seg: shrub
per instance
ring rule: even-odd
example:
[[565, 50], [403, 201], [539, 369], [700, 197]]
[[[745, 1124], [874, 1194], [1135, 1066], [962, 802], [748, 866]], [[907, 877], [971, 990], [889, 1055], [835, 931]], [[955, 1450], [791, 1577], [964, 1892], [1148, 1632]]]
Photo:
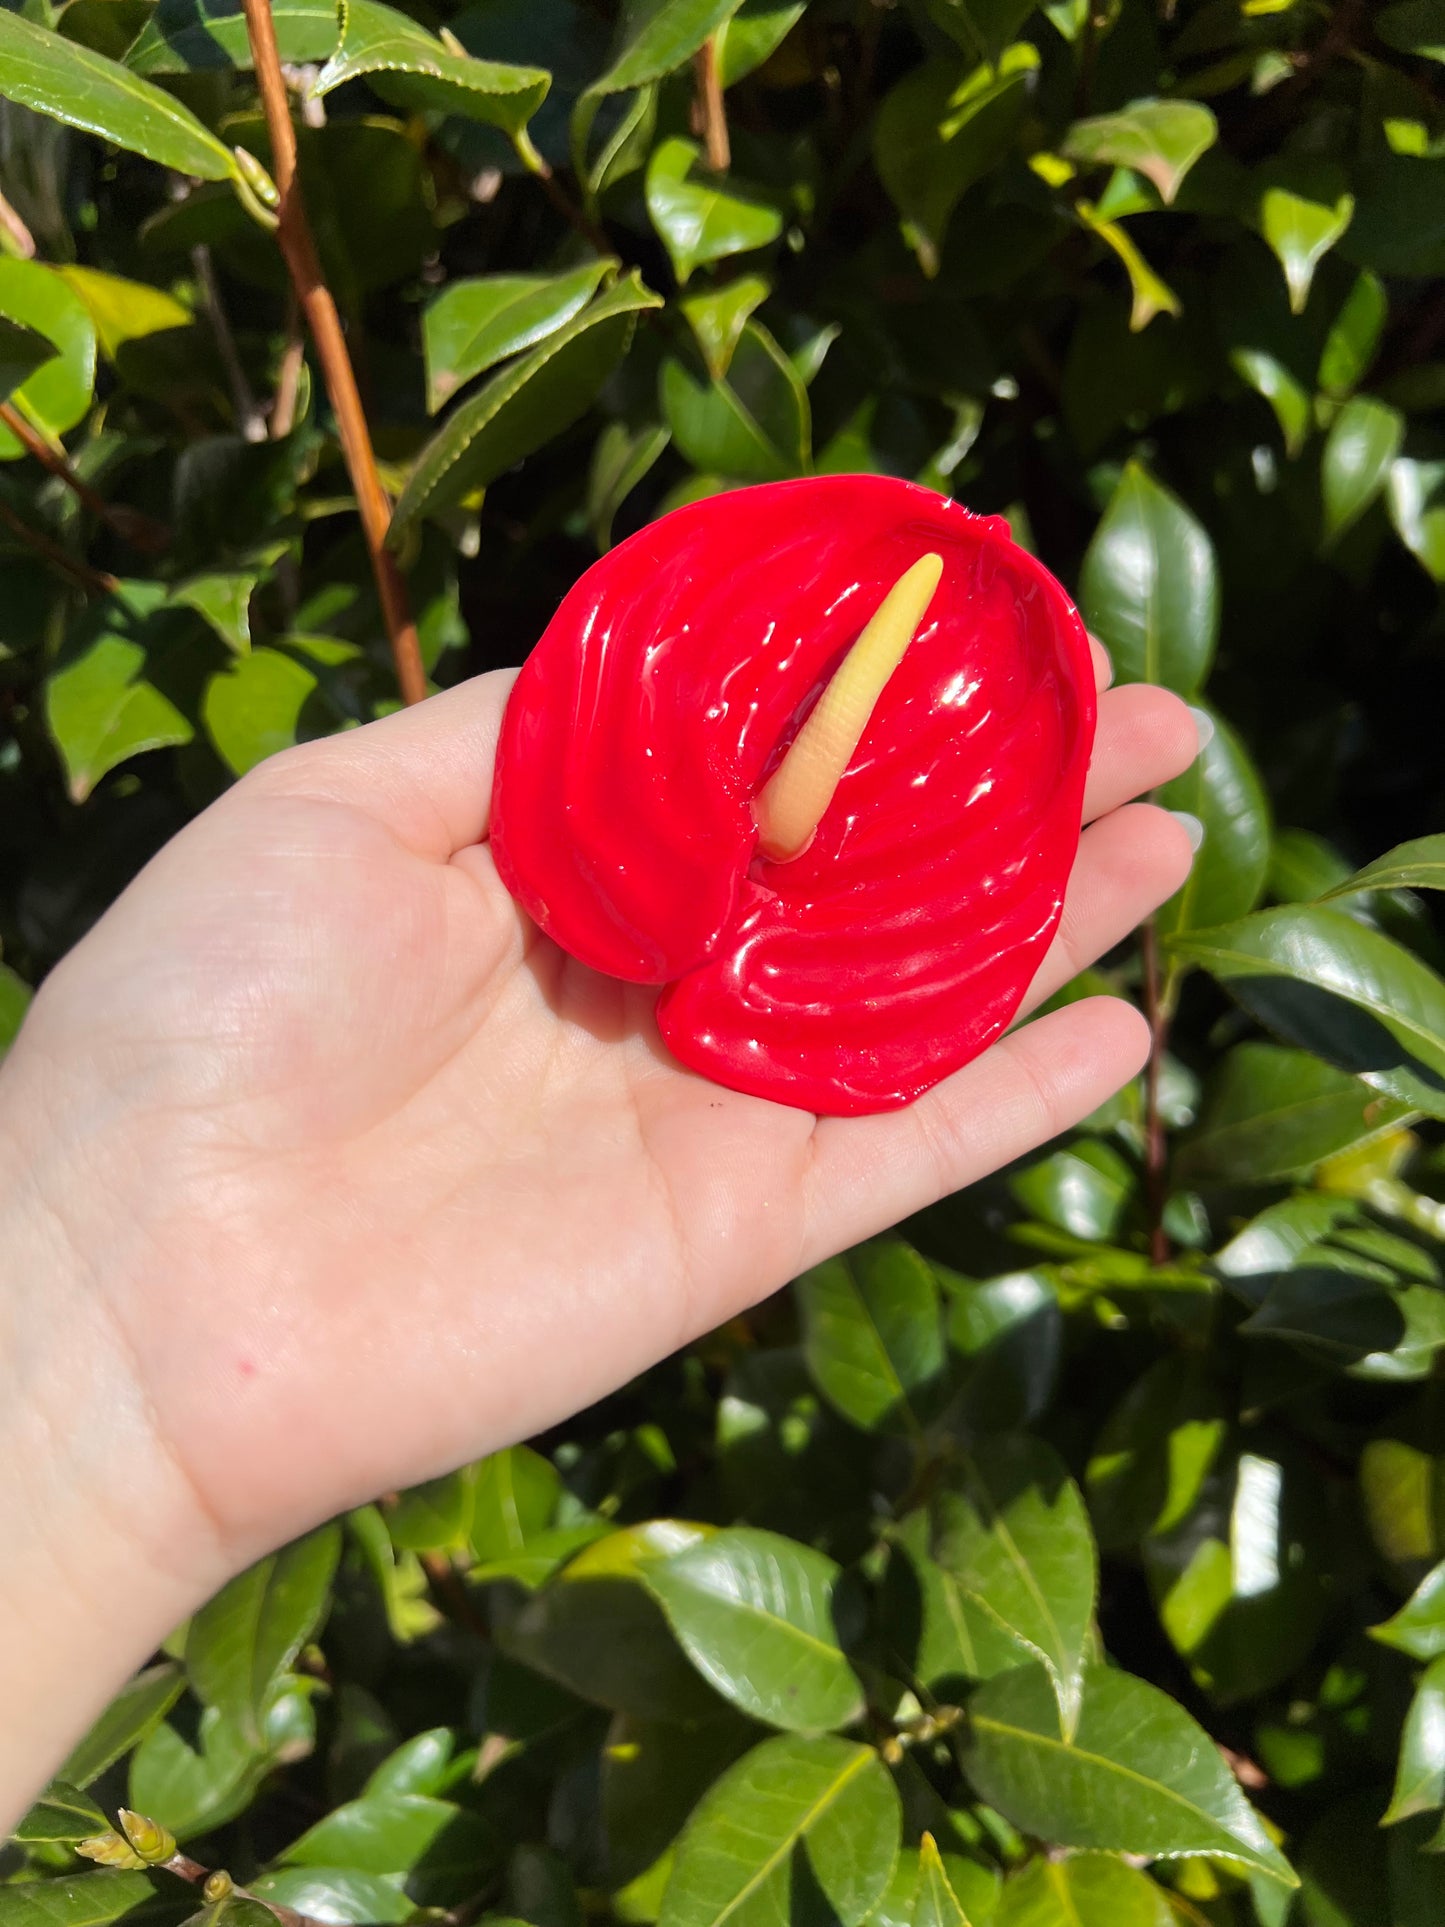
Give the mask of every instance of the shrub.
[[1194, 875], [1143, 936], [1080, 981], [1138, 997], [1157, 1032], [1150, 1072], [1067, 1139], [841, 1259], [552, 1435], [362, 1509], [265, 1561], [194, 1617], [101, 1719], [0, 1861], [2, 1927], [89, 1927], [143, 1913], [265, 1927], [279, 1907], [335, 1922], [878, 1922], [880, 1927], [1129, 1927], [1186, 1922], [1422, 1927], [1445, 1918], [1445, 1278], [1445, 982], [1427, 893], [1445, 880], [1441, 763], [1445, 359], [1445, 11], [1433, 0], [1046, 0], [641, 0], [618, 19], [583, 0], [482, 0], [451, 16], [309, 0], [277, 4], [308, 210], [396, 514], [374, 574], [317, 361], [272, 233], [272, 155], [236, 0], [42, 0], [0, 16], [0, 525], [0, 812], [4, 1020], [165, 837], [274, 748], [375, 717], [415, 671], [400, 594], [435, 682], [516, 660], [594, 554], [674, 504], [747, 481], [857, 468], [910, 475], [997, 514], [1069, 582], [1124, 679], [1155, 678], [1210, 708], [1214, 741], [1164, 799], [1206, 825]]

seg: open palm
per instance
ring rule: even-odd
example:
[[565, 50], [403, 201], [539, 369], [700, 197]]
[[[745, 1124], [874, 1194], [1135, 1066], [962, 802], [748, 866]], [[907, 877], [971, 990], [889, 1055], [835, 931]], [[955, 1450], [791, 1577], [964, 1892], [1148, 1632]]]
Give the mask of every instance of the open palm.
[[[820, 1259], [1027, 1150], [1085, 1114], [1139, 1067], [1148, 1044], [1139, 1014], [1110, 998], [1077, 1003], [1017, 1031], [905, 1112], [831, 1121], [726, 1091], [676, 1066], [656, 1036], [652, 993], [595, 976], [539, 936], [502, 889], [484, 841], [493, 752], [509, 678], [485, 677], [375, 726], [277, 757], [245, 780], [163, 851], [45, 986], [4, 1073], [12, 1116], [48, 1119], [33, 1177], [73, 1250], [105, 1255], [85, 1268], [94, 1309], [136, 1371], [153, 1424], [236, 1564], [349, 1503], [424, 1478], [557, 1420]], [[1186, 832], [1162, 810], [1123, 804], [1188, 766], [1197, 738], [1185, 706], [1161, 691], [1132, 687], [1104, 695], [1082, 847], [1061, 932], [1029, 996], [1037, 1005], [1179, 885], [1190, 861]]]

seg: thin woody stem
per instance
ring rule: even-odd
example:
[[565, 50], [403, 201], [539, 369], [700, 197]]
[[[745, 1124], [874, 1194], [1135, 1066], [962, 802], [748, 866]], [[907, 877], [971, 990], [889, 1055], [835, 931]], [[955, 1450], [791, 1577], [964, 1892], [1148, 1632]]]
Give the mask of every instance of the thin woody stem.
[[[229, 1894], [243, 1900], [248, 1900], [267, 1908], [282, 1923], [282, 1927], [321, 1927], [313, 1918], [281, 1904], [264, 1899], [238, 1884], [231, 1884]], [[197, 1886], [204, 1887], [213, 1871], [182, 1852], [178, 1852], [159, 1864], [161, 1868]]]
[[241, 362], [231, 327], [222, 302], [209, 247], [199, 243], [190, 253], [208, 319], [231, 391], [234, 411], [244, 439], [253, 443], [266, 439], [266, 426]]
[[11, 401], [0, 402], [0, 419], [31, 456], [75, 494], [82, 505], [135, 547], [145, 553], [158, 554], [170, 545], [169, 531], [149, 517], [123, 505], [108, 503], [71, 467], [63, 452], [56, 450]]
[[0, 500], [0, 523], [49, 565], [90, 594], [110, 594], [119, 587], [117, 579], [108, 573], [96, 570], [68, 553], [49, 537], [31, 526], [4, 502]]
[[280, 363], [269, 421], [269, 435], [272, 440], [280, 440], [290, 433], [295, 422], [301, 371], [304, 359], [304, 343], [299, 310], [293, 293], [288, 303], [286, 343]]
[[694, 56], [698, 115], [704, 142], [707, 166], [715, 173], [726, 172], [730, 165], [730, 138], [720, 77], [716, 36], [709, 36]]
[[425, 699], [426, 680], [416, 627], [409, 612], [399, 568], [386, 542], [392, 512], [378, 474], [371, 439], [336, 304], [323, 278], [297, 178], [297, 149], [269, 0], [242, 0], [258, 87], [272, 143], [275, 181], [279, 194], [277, 238], [317, 351], [356, 499], [403, 701], [410, 704]]

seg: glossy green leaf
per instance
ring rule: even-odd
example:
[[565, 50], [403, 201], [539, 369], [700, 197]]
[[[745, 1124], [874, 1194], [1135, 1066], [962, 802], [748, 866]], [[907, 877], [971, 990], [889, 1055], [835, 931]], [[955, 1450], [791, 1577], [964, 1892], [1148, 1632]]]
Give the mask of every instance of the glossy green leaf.
[[419, 1551], [455, 1547], [465, 1541], [472, 1523], [474, 1484], [471, 1468], [465, 1468], [397, 1494], [396, 1503], [385, 1508], [386, 1526], [397, 1549]]
[[720, 84], [726, 90], [761, 66], [779, 46], [805, 12], [806, 0], [744, 0], [715, 33]]
[[932, 1500], [933, 1556], [969, 1602], [1044, 1664], [1057, 1694], [1065, 1731], [1072, 1731], [1078, 1716], [1084, 1664], [1095, 1604], [1097, 1577], [1095, 1546], [1083, 1500], [1060, 1460], [1044, 1442], [1018, 1434], [982, 1442], [967, 1458], [955, 1483]]
[[1298, 454], [1307, 440], [1313, 424], [1313, 398], [1308, 389], [1282, 362], [1263, 350], [1241, 347], [1231, 351], [1230, 362], [1235, 372], [1271, 405], [1283, 435], [1287, 454], [1292, 457]]
[[1132, 299], [1129, 326], [1131, 333], [1139, 333], [1159, 314], [1177, 316], [1183, 311], [1178, 296], [1152, 267], [1119, 221], [1110, 218], [1088, 201], [1080, 199], [1073, 204], [1076, 217], [1112, 250], [1124, 265], [1129, 278]]
[[1176, 1917], [1164, 1892], [1142, 1872], [1104, 1855], [1085, 1853], [1057, 1860], [1040, 1856], [1012, 1875], [1005, 1885], [993, 1927], [1176, 1927]]
[[476, 1467], [473, 1499], [468, 1517], [473, 1550], [480, 1561], [489, 1561], [517, 1552], [539, 1537], [552, 1523], [561, 1489], [561, 1479], [552, 1463], [529, 1446], [514, 1446], [492, 1454]]
[[860, 1927], [888, 1884], [898, 1854], [900, 1819], [897, 1794], [886, 1768], [872, 1748], [836, 1738], [780, 1736], [753, 1749], [714, 1786], [697, 1810], [681, 1840], [662, 1908], [659, 1927], [766, 1927], [792, 1917], [791, 1908], [821, 1891], [840, 1927]]
[[422, 338], [427, 380], [427, 409], [434, 414], [460, 386], [496, 363], [534, 346], [578, 315], [616, 263], [605, 256], [559, 275], [547, 276], [502, 274], [451, 281], [427, 307], [422, 318]]
[[1057, 1702], [1046, 1672], [1030, 1665], [982, 1685], [971, 1701], [961, 1749], [965, 1769], [978, 1792], [1023, 1831], [1062, 1845], [1150, 1857], [1206, 1855], [1233, 1861], [1245, 1870], [1291, 1884], [1293, 1876], [1203, 1729], [1174, 1701], [1142, 1680], [1101, 1667], [1087, 1669], [1078, 1728], [1071, 1742], [1062, 1735]]
[[178, 1888], [173, 1878], [146, 1870], [103, 1870], [7, 1885], [0, 1889], [0, 1916], [6, 1927], [107, 1927], [110, 1922], [124, 1919], [130, 1927], [178, 1927], [195, 1909], [195, 1893]]
[[[1445, 984], [1420, 960], [1387, 937], [1329, 907], [1288, 907], [1261, 912], [1240, 922], [1171, 939], [1173, 952], [1205, 967], [1246, 1007], [1263, 1014], [1271, 1027], [1393, 1095], [1434, 1111], [1445, 1101]], [[1331, 1006], [1320, 998], [1340, 1000], [1360, 1013], [1366, 1029], [1350, 1033], [1331, 1021]], [[1305, 996], [1294, 1004], [1273, 994], [1279, 983], [1300, 989]]]
[[389, 98], [410, 109], [451, 114], [497, 126], [525, 144], [525, 127], [547, 94], [551, 76], [544, 69], [477, 59], [446, 44], [403, 13], [369, 0], [349, 0], [342, 17], [341, 40], [313, 82], [312, 93], [321, 98], [352, 80], [365, 75]]
[[646, 169], [645, 196], [649, 217], [667, 249], [679, 282], [685, 284], [697, 266], [764, 246], [780, 235], [784, 219], [779, 209], [738, 185], [730, 175], [725, 186], [702, 167], [699, 147], [693, 142], [675, 136], [657, 145]]
[[1080, 603], [1089, 626], [1110, 651], [1119, 679], [1159, 683], [1190, 696], [1203, 684], [1213, 657], [1219, 626], [1219, 585], [1213, 547], [1206, 532], [1184, 504], [1136, 462], [1128, 463], [1085, 556], [1080, 581]]
[[702, 471], [720, 473], [748, 481], [786, 479], [807, 469], [810, 443], [810, 412], [806, 388], [776, 342], [757, 322], [746, 323], [725, 381], [706, 382], [680, 361], [669, 358], [660, 371], [659, 394], [664, 416], [677, 448]]
[[1323, 451], [1321, 471], [1325, 538], [1331, 542], [1349, 528], [1381, 493], [1404, 437], [1404, 421], [1399, 412], [1373, 397], [1356, 396], [1346, 402], [1331, 427]]
[[1156, 914], [1161, 937], [1229, 921], [1253, 909], [1263, 889], [1270, 859], [1271, 823], [1269, 803], [1263, 780], [1244, 745], [1222, 717], [1214, 716], [1214, 733], [1187, 772], [1160, 790], [1158, 800], [1170, 809], [1190, 812], [1204, 824], [1204, 839], [1183, 886]]
[[1039, 60], [1036, 48], [1023, 41], [1004, 50], [996, 67], [986, 63], [961, 72], [956, 60], [930, 59], [904, 76], [885, 97], [876, 120], [872, 146], [878, 172], [903, 221], [905, 234], [927, 275], [937, 274], [945, 235], [954, 210], [965, 190], [997, 164], [1015, 141], [1025, 113]]
[[70, 794], [77, 803], [85, 800], [105, 773], [146, 750], [190, 742], [194, 728], [170, 699], [146, 679], [146, 648], [122, 634], [102, 632], [80, 655], [53, 674], [46, 686], [46, 719], [64, 762]]
[[925, 1832], [920, 1846], [918, 1880], [912, 1916], [912, 1927], [975, 1927], [950, 1877], [949, 1872], [932, 1834]]
[[1445, 1807], [1445, 1658], [1433, 1660], [1417, 1684], [1402, 1733], [1393, 1796], [1383, 1824], [1395, 1824], [1417, 1814]]
[[[0, 316], [29, 334], [40, 336], [49, 348], [9, 390], [8, 398], [35, 424], [56, 438], [80, 423], [90, 406], [96, 367], [96, 328], [84, 303], [58, 272], [34, 261], [0, 256]], [[0, 460], [17, 459], [25, 453], [21, 444], [8, 428], [0, 426]], [[29, 345], [15, 351], [30, 357]], [[4, 31], [5, 15], [0, 17], [0, 39]]]
[[1247, 1040], [1224, 1056], [1209, 1086], [1200, 1121], [1181, 1152], [1178, 1169], [1181, 1179], [1219, 1178], [1264, 1184], [1308, 1172], [1323, 1159], [1345, 1151], [1410, 1118], [1410, 1105], [1382, 1094], [1309, 1053]]
[[1034, 10], [1037, 0], [927, 0], [930, 19], [975, 59], [995, 64]]
[[1424, 461], [1402, 456], [1393, 463], [1387, 480], [1387, 504], [1393, 526], [1402, 541], [1435, 582], [1445, 582], [1445, 461]]
[[274, 1766], [267, 1734], [262, 1745], [254, 1746], [218, 1708], [205, 1707], [196, 1723], [165, 1722], [154, 1728], [131, 1756], [127, 1804], [173, 1831], [182, 1842], [230, 1820], [243, 1811]]
[[1192, 1354], [1177, 1354], [1157, 1360], [1133, 1383], [1101, 1429], [1088, 1463], [1085, 1482], [1092, 1518], [1102, 1546], [1111, 1549], [1127, 1547], [1152, 1534], [1169, 1532], [1190, 1513], [1228, 1434], [1229, 1415], [1218, 1386], [1204, 1362]]
[[319, 685], [315, 672], [289, 653], [260, 646], [211, 677], [201, 701], [201, 718], [207, 733], [224, 763], [237, 775], [242, 775], [268, 757], [297, 742], [301, 713]]
[[773, 1533], [740, 1527], [724, 1529], [645, 1571], [645, 1584], [663, 1606], [677, 1639], [705, 1680], [752, 1718], [792, 1731], [814, 1733], [849, 1724], [863, 1710], [863, 1692], [840, 1646], [832, 1612], [841, 1568], [824, 1554]]
[[680, 68], [738, 9], [741, 0], [639, 0], [625, 11], [617, 44], [607, 70], [594, 82], [588, 92], [599, 94], [623, 92], [644, 86]]
[[34, 329], [0, 314], [0, 401], [6, 400], [58, 352], [55, 343]]
[[337, 1807], [288, 1846], [278, 1858], [287, 1867], [333, 1868], [377, 1876], [408, 1874], [423, 1865], [434, 1879], [453, 1869], [470, 1876], [474, 1887], [478, 1876], [501, 1860], [502, 1844], [483, 1816], [445, 1800], [421, 1794], [378, 1792]]
[[1022, 1653], [1015, 1635], [976, 1599], [966, 1580], [945, 1569], [930, 1555], [932, 1528], [928, 1510], [921, 1507], [901, 1520], [889, 1535], [905, 1556], [890, 1560], [886, 1597], [888, 1633], [895, 1659], [905, 1676], [916, 1680], [936, 1698], [950, 1702], [962, 1698], [968, 1684], [1017, 1667]]
[[1127, 1160], [1108, 1143], [1084, 1141], [1029, 1164], [1009, 1180], [1010, 1192], [1035, 1220], [1080, 1239], [1107, 1241], [1117, 1236], [1137, 1185], [1136, 1173]]
[[226, 1716], [253, 1747], [263, 1744], [263, 1715], [274, 1686], [316, 1630], [326, 1610], [340, 1549], [340, 1530], [332, 1524], [262, 1560], [237, 1577], [192, 1618], [185, 1648], [187, 1674], [197, 1697]]
[[1312, 161], [1278, 163], [1263, 171], [1259, 187], [1258, 219], [1262, 235], [1279, 260], [1284, 271], [1292, 312], [1303, 313], [1319, 262], [1341, 240], [1353, 217], [1356, 199], [1346, 188], [1341, 170], [1327, 162]]
[[69, 1843], [107, 1832], [112, 1824], [110, 1819], [84, 1791], [58, 1778], [51, 1783], [14, 1830], [13, 1838], [24, 1844], [51, 1842]]
[[239, 169], [232, 153], [178, 100], [113, 60], [44, 29], [16, 12], [0, 11], [0, 93], [12, 101], [138, 153], [163, 166], [208, 180], [239, 179]]
[[588, 526], [600, 553], [611, 547], [614, 519], [629, 495], [647, 476], [670, 444], [670, 430], [660, 423], [650, 423], [631, 431], [625, 422], [613, 421], [604, 428], [595, 446], [588, 480], [587, 507]]
[[1369, 1629], [1372, 1637], [1421, 1661], [1432, 1661], [1445, 1655], [1445, 1560], [1427, 1574], [1410, 1598], [1391, 1618]]
[[1396, 0], [1379, 11], [1374, 23], [1374, 30], [1385, 44], [1403, 53], [1445, 63], [1445, 10], [1437, 0]]
[[1172, 203], [1187, 172], [1217, 139], [1218, 125], [1211, 110], [1198, 102], [1183, 100], [1139, 100], [1118, 112], [1073, 122], [1061, 144], [1061, 151], [1076, 162], [1103, 162], [1132, 169], [1150, 179], [1165, 204]]
[[769, 293], [769, 283], [759, 275], [744, 275], [722, 286], [680, 298], [678, 306], [692, 331], [709, 373], [715, 381], [725, 378], [746, 322]]
[[561, 328], [496, 375], [457, 408], [419, 456], [393, 513], [392, 530], [394, 540], [422, 515], [448, 510], [551, 440], [583, 415], [625, 350], [637, 312], [662, 305], [634, 273], [622, 279]]
[[349, 1868], [304, 1867], [285, 1867], [257, 1877], [249, 1883], [249, 1890], [270, 1906], [289, 1908], [313, 1920], [359, 1927], [398, 1927], [415, 1913], [416, 1905], [407, 1894], [402, 1876], [377, 1874]]
[[1321, 893], [1318, 901], [1352, 896], [1362, 891], [1405, 889], [1426, 889], [1445, 890], [1445, 835], [1436, 834], [1421, 837], [1399, 845]]
[[68, 286], [80, 297], [92, 319], [101, 351], [113, 362], [126, 343], [163, 331], [190, 326], [193, 314], [172, 295], [157, 287], [93, 268], [64, 263], [57, 270]]
[[159, 1724], [184, 1689], [185, 1677], [180, 1665], [164, 1660], [136, 1675], [108, 1706], [62, 1764], [58, 1778], [82, 1788], [89, 1785]]
[[918, 1432], [924, 1416], [919, 1401], [941, 1377], [945, 1355], [938, 1286], [931, 1266], [900, 1238], [862, 1245], [807, 1272], [794, 1286], [802, 1322], [804, 1355], [816, 1385], [843, 1416], [864, 1429]]
[[1374, 274], [1363, 272], [1357, 278], [1330, 327], [1321, 351], [1318, 372], [1319, 387], [1328, 395], [1342, 399], [1350, 395], [1371, 367], [1388, 315], [1388, 299], [1382, 282]]
[[607, 1835], [609, 1887], [627, 1887], [663, 1860], [697, 1804], [715, 1780], [760, 1738], [757, 1727], [727, 1712], [720, 1717], [686, 1728], [666, 1722], [615, 1720], [602, 1753], [602, 1806]]
[[244, 656], [250, 649], [250, 603], [260, 579], [256, 573], [241, 571], [218, 571], [189, 577], [171, 587], [167, 600], [174, 605], [189, 608], [201, 615], [234, 653]]

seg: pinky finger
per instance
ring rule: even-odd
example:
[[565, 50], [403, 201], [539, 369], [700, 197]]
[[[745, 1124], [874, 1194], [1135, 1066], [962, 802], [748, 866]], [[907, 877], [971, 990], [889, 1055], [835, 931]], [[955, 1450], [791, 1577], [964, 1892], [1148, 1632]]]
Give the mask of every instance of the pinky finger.
[[822, 1119], [815, 1130], [805, 1265], [878, 1232], [1033, 1149], [1083, 1119], [1140, 1070], [1149, 1054], [1149, 1029], [1137, 1009], [1122, 1000], [1098, 996], [1073, 1004], [1006, 1035], [985, 1053], [906, 1109], [874, 1117]]

